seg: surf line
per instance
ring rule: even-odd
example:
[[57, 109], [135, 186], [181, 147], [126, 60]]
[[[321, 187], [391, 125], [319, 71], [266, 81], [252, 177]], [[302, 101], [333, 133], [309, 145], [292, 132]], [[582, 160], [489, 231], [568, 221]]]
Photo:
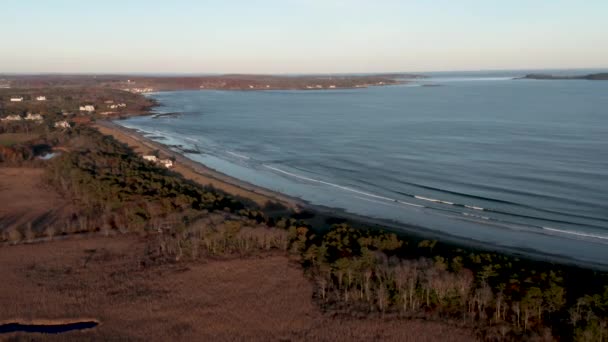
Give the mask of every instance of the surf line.
[[239, 158], [243, 159], [248, 160], [251, 158], [249, 157], [244, 155], [229, 151], [226, 151], [227, 153]]
[[288, 175], [293, 177], [311, 182], [327, 185], [336, 188], [346, 191], [351, 192], [358, 194], [391, 202], [395, 202], [411, 206], [417, 207], [424, 208], [424, 206], [411, 203], [405, 202], [390, 198], [378, 195], [373, 194], [343, 186], [336, 184], [314, 179], [296, 174], [289, 172], [264, 164], [263, 166], [274, 171]]
[[542, 228], [549, 231], [559, 232], [560, 233], [574, 235], [578, 236], [595, 238], [604, 240], [608, 240], [608, 236], [599, 235], [595, 234], [588, 234], [580, 232], [570, 231], [553, 228], [543, 226]]

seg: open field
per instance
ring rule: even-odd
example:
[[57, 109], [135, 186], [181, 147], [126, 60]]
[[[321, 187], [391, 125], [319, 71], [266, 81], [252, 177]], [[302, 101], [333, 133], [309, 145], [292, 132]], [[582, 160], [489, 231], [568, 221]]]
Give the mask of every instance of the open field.
[[56, 222], [67, 216], [70, 208], [69, 203], [43, 181], [44, 169], [40, 168], [0, 168], [0, 211], [0, 234], [9, 231], [19, 228], [23, 231], [27, 231], [28, 224], [32, 231], [42, 230], [52, 226]]
[[5, 146], [11, 146], [18, 143], [22, 143], [37, 138], [37, 135], [24, 133], [2, 133], [4, 134], [0, 134], [0, 145]]
[[469, 341], [474, 339], [467, 331], [439, 324], [419, 321], [384, 321], [380, 319], [361, 320], [329, 317], [322, 314], [312, 301], [312, 285], [305, 279], [299, 266], [290, 263], [286, 257], [279, 255], [269, 255], [257, 258], [224, 260], [206, 260], [194, 263], [158, 264], [146, 259], [147, 239], [131, 236], [123, 236], [115, 238], [85, 238], [0, 248], [0, 263], [3, 267], [0, 289], [0, 322], [93, 319], [101, 323], [97, 328], [58, 335], [28, 335], [49, 340], [119, 339], [134, 340], [199, 340], [203, 341], [246, 340], [282, 341], [321, 340]]

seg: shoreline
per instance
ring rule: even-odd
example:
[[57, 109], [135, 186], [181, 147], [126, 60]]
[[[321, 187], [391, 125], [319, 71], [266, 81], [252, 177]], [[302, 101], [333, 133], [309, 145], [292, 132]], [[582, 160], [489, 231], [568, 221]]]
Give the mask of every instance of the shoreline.
[[117, 140], [128, 145], [138, 154], [143, 154], [158, 150], [164, 158], [175, 158], [176, 164], [170, 171], [180, 174], [187, 179], [204, 186], [211, 186], [226, 193], [246, 201], [250, 201], [259, 206], [262, 210], [269, 205], [278, 204], [284, 206], [286, 210], [296, 213], [309, 212], [326, 219], [339, 219], [370, 228], [381, 229], [395, 233], [401, 236], [407, 236], [422, 239], [435, 239], [447, 245], [452, 245], [477, 250], [502, 253], [539, 262], [556, 263], [569, 266], [608, 271], [608, 265], [604, 264], [574, 259], [569, 257], [537, 251], [526, 248], [516, 248], [489, 244], [470, 238], [459, 237], [420, 226], [405, 224], [391, 220], [365, 216], [348, 212], [343, 209], [311, 204], [307, 201], [261, 187], [227, 175], [212, 169], [199, 162], [194, 161], [162, 144], [151, 140], [135, 129], [128, 128], [111, 121], [98, 121], [92, 125], [103, 134], [112, 136]]
[[166, 158], [175, 158], [176, 165], [169, 170], [180, 174], [188, 179], [204, 186], [210, 186], [234, 196], [249, 200], [257, 204], [262, 208], [273, 203], [278, 203], [289, 209], [299, 212], [305, 205], [305, 203], [295, 198], [266, 189], [229, 176], [214, 170], [202, 164], [192, 160], [179, 153], [172, 150], [167, 146], [149, 139], [145, 137], [140, 133], [135, 130], [117, 124], [111, 121], [98, 121], [92, 125], [104, 135], [111, 135], [117, 140], [128, 145], [136, 152], [140, 154], [145, 154], [157, 150]]

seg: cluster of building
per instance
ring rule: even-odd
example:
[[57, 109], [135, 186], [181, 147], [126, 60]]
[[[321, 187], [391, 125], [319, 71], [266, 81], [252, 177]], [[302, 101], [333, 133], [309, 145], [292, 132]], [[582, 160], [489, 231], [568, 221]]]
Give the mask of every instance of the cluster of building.
[[124, 103], [120, 103], [116, 104], [110, 104], [109, 103], [108, 108], [112, 109], [125, 108], [127, 105]]
[[[318, 85], [308, 85], [304, 88], [309, 89], [322, 89], [325, 87], [322, 85], [316, 84]], [[329, 85], [328, 88], [331, 89], [335, 89], [336, 87], [336, 85]]]
[[[254, 85], [249, 85], [249, 89], [265, 89], [263, 88], [269, 89], [270, 87], [270, 85], [267, 85], [263, 86], [263, 85], [258, 86]], [[203, 86], [200, 87], [203, 88]]]
[[24, 120], [31, 121], [43, 121], [44, 117], [40, 114], [36, 114], [28, 113], [27, 114], [24, 118], [20, 115], [9, 115], [1, 119], [0, 120], [3, 121], [20, 121]]
[[169, 169], [173, 167], [174, 165], [173, 161], [170, 159], [161, 159], [154, 155], [145, 155], [144, 154], [143, 159], [165, 167]]
[[[24, 97], [19, 96], [15, 96], [10, 98], [10, 102], [22, 102], [24, 101]], [[46, 96], [39, 96], [35, 97], [36, 102], [37, 101], [47, 101]]]
[[124, 91], [135, 93], [145, 93], [152, 92], [155, 90], [152, 88], [125, 88]]
[[[27, 113], [28, 114], [24, 117], [20, 115], [9, 115], [5, 117], [0, 119], [0, 121], [7, 122], [30, 121], [39, 122], [43, 122], [44, 118], [41, 114], [37, 114]], [[61, 120], [54, 123], [54, 128], [61, 128], [68, 129], [72, 127], [69, 122], [65, 120]]]

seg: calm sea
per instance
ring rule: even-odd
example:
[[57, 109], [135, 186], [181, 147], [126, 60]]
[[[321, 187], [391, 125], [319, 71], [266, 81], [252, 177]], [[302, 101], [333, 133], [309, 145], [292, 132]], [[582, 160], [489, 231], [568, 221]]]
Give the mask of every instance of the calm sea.
[[161, 103], [158, 113], [181, 112], [175, 117], [137, 117], [118, 123], [143, 131], [157, 142], [203, 152], [186, 156], [224, 173], [260, 186], [298, 197], [315, 204], [344, 209], [350, 212], [420, 226], [455, 236], [510, 248], [527, 249], [588, 261], [608, 264], [608, 81], [550, 81], [512, 80], [517, 73], [445, 74], [403, 85], [352, 90], [305, 91], [186, 91], [151, 94]]

